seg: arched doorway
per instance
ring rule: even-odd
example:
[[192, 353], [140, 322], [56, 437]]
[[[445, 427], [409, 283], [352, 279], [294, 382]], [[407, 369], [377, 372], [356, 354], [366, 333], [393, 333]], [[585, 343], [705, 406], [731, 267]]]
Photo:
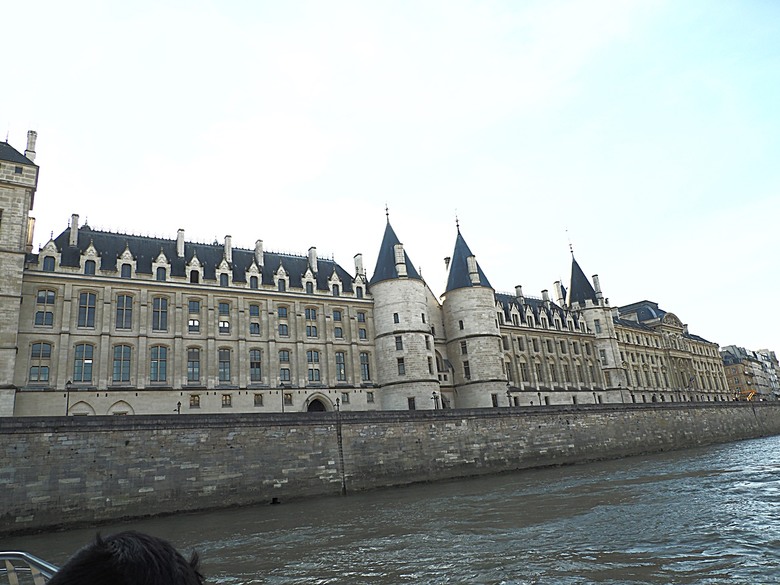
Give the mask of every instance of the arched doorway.
[[323, 412], [327, 411], [325, 404], [319, 399], [314, 399], [309, 402], [307, 409], [308, 412]]

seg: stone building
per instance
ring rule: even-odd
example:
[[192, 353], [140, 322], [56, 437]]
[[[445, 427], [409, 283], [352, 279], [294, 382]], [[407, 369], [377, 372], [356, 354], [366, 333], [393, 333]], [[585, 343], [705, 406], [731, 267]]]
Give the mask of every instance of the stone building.
[[267, 251], [260, 239], [252, 249], [233, 248], [231, 236], [210, 244], [187, 241], [181, 228], [171, 240], [94, 230], [73, 214], [69, 226], [33, 254], [31, 213], [38, 173], [35, 161], [35, 133], [30, 133], [24, 156], [6, 143], [0, 143], [0, 287], [0, 415], [58, 415], [404, 409], [425, 409], [655, 401], [720, 400], [729, 399], [717, 345], [692, 335], [677, 317], [648, 301], [613, 309], [603, 295], [596, 275], [591, 283], [573, 257], [570, 287], [556, 281], [554, 300], [546, 290], [538, 297], [526, 296], [519, 285], [513, 294], [496, 292], [457, 227], [445, 293], [438, 299], [419, 274], [388, 220], [373, 273], [369, 280], [358, 253], [352, 274], [331, 259], [318, 257], [316, 247], [299, 256]]
[[778, 386], [777, 365], [777, 359], [774, 351], [764, 350], [755, 351], [732, 345], [722, 347], [720, 352], [725, 370], [728, 386], [732, 395], [739, 399], [776, 399], [780, 393]]

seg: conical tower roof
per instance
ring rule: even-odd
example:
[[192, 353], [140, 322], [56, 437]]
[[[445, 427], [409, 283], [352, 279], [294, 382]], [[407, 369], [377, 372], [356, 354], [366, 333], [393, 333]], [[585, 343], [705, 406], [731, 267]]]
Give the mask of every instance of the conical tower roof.
[[590, 300], [595, 304], [597, 304], [596, 292], [572, 254], [572, 268], [568, 303], [571, 307], [574, 303], [584, 304], [586, 300]]
[[[391, 225], [388, 218], [381, 246], [379, 252], [375, 269], [369, 284], [371, 285], [384, 280], [399, 278], [395, 261], [395, 248], [400, 242]], [[406, 277], [414, 279], [422, 280], [415, 268], [409, 257], [404, 249], [404, 257], [406, 268]]]
[[468, 263], [467, 259], [473, 255], [458, 228], [455, 246], [452, 258], [450, 264], [446, 292], [456, 289], [475, 286], [481, 286], [492, 288], [487, 278], [477, 263], [477, 270], [479, 277], [479, 284], [472, 283], [469, 272]]

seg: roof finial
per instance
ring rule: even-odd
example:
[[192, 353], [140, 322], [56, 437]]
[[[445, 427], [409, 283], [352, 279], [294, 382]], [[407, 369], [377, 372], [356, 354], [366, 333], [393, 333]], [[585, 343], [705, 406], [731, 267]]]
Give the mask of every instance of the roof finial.
[[387, 221], [388, 225], [389, 223], [389, 210], [387, 202], [386, 201], [385, 209]]
[[459, 223], [459, 221], [457, 213], [457, 208], [456, 211], [456, 218], [455, 216], [456, 223], [456, 227], [458, 234], [460, 234]]
[[567, 236], [567, 238], [571, 255], [572, 255], [572, 259], [574, 257], [573, 250], [573, 246], [570, 237], [569, 238], [568, 228], [565, 229]]

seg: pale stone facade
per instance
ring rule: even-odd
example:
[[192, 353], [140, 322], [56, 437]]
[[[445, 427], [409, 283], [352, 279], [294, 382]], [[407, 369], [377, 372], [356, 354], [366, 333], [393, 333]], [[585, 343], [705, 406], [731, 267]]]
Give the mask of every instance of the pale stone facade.
[[[513, 295], [495, 292], [458, 229], [445, 293], [438, 299], [420, 276], [388, 222], [373, 275], [368, 279], [358, 253], [352, 275], [331, 260], [319, 258], [315, 247], [300, 257], [268, 252], [260, 239], [251, 250], [235, 248], [229, 235], [219, 245], [188, 242], [181, 228], [171, 240], [95, 231], [72, 216], [70, 226], [32, 255], [30, 215], [39, 167], [6, 144], [0, 155], [0, 287], [0, 415], [75, 415], [423, 409], [631, 402], [722, 400], [729, 398], [716, 345], [691, 335], [675, 316], [646, 301], [618, 309], [604, 299], [596, 276], [593, 287], [574, 260], [570, 290], [555, 282], [555, 302], [545, 290], [540, 298], [525, 296], [519, 286]], [[34, 157], [34, 133], [25, 155]]]

